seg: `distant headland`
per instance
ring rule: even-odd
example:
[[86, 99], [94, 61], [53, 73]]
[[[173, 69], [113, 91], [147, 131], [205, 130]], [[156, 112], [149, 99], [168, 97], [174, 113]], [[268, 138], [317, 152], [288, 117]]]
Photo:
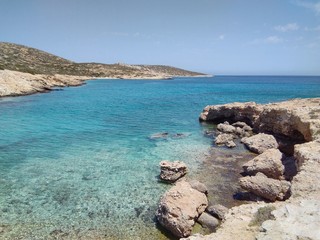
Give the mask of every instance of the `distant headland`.
[[112, 64], [92, 63], [77, 63], [54, 55], [37, 49], [21, 45], [10, 43], [0, 42], [0, 97], [24, 95], [40, 92], [50, 91], [54, 87], [75, 86], [83, 84], [85, 80], [97, 78], [124, 79], [169, 79], [175, 77], [187, 77], [208, 76], [202, 73], [199, 73], [164, 65], [132, 65], [121, 63]]

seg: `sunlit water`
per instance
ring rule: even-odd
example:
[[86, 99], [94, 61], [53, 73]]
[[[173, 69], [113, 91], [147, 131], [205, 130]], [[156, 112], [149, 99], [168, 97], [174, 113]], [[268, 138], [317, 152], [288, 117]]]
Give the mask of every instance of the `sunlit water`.
[[[168, 239], [166, 235], [159, 231], [154, 220], [154, 215], [159, 198], [169, 186], [158, 181], [159, 165], [160, 160], [182, 160], [187, 163], [190, 169], [190, 176], [205, 178], [200, 172], [213, 141], [203, 135], [204, 126], [199, 125], [198, 115], [206, 105], [240, 101], [253, 101], [264, 103], [300, 97], [320, 97], [320, 77], [218, 77], [210, 78], [178, 78], [170, 81], [142, 80], [100, 80], [88, 81], [86, 85], [54, 92], [21, 97], [0, 99], [0, 239]], [[168, 131], [169, 135], [168, 139], [150, 139], [151, 134]], [[176, 133], [183, 133], [183, 137], [175, 137]]]

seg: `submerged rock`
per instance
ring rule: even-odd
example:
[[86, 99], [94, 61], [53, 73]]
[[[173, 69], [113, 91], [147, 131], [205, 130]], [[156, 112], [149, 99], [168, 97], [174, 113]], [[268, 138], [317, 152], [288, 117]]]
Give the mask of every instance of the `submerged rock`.
[[247, 163], [243, 165], [244, 172], [248, 174], [249, 175], [254, 175], [259, 172], [260, 172], [267, 176], [268, 177], [276, 179], [282, 179], [283, 177], [284, 172], [285, 168], [282, 162], [283, 154], [277, 149], [269, 149], [264, 152], [248, 162]]
[[160, 164], [160, 179], [166, 181], [170, 182], [174, 182], [185, 175], [187, 172], [187, 168], [186, 164], [180, 161], [168, 162], [170, 161], [161, 161]]
[[260, 133], [253, 136], [240, 139], [250, 151], [260, 154], [269, 149], [278, 148], [279, 145], [274, 137], [274, 136], [268, 134]]
[[203, 212], [199, 217], [197, 220], [198, 223], [200, 223], [202, 227], [205, 227], [213, 231], [216, 229], [219, 224], [219, 220], [217, 219], [213, 216], [205, 212]]
[[224, 219], [226, 214], [228, 213], [229, 209], [222, 205], [218, 204], [214, 205], [212, 205], [207, 208], [206, 211], [211, 215], [221, 220], [223, 220]]
[[191, 180], [190, 182], [189, 180], [189, 185], [190, 183], [191, 187], [198, 191], [203, 193], [207, 195], [208, 193], [208, 189], [206, 185], [202, 183], [197, 180]]
[[263, 174], [258, 172], [256, 176], [250, 176], [244, 177], [240, 179], [240, 186], [244, 189], [255, 194], [255, 195], [260, 196], [271, 201], [282, 200], [283, 200], [287, 199], [290, 195], [290, 189], [291, 185], [290, 182], [283, 180], [278, 180], [269, 178]]
[[160, 224], [168, 230], [178, 237], [186, 237], [190, 235], [196, 220], [199, 216], [206, 208], [208, 204], [207, 198], [205, 194], [198, 191], [191, 187], [189, 183], [184, 181], [180, 181], [174, 186], [165, 193], [160, 200], [156, 216]]
[[169, 133], [167, 132], [159, 132], [161, 133], [156, 133], [152, 134], [149, 138], [153, 140], [158, 139], [165, 139], [169, 137]]

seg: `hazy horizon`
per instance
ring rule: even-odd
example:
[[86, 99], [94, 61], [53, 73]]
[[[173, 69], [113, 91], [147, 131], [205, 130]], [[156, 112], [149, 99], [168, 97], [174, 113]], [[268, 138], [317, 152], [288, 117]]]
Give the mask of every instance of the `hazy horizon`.
[[162, 1], [140, 0], [135, 1], [115, 0], [104, 1], [100, 0], [89, 1], [85, 0], [31, 0], [27, 1], [19, 0], [0, 0], [0, 22], [1, 30], [0, 41], [20, 44], [39, 49], [76, 62], [89, 62], [164, 65], [169, 65], [180, 68], [217, 75], [320, 75], [320, 1], [305, 0], [263, 1], [249, 0], [243, 1], [201, 0], [196, 2], [189, 0]]

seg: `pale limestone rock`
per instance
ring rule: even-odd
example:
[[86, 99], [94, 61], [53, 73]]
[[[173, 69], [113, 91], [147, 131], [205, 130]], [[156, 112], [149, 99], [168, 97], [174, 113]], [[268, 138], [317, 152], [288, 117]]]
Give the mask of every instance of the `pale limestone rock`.
[[255, 195], [260, 196], [271, 201], [282, 200], [283, 200], [287, 199], [290, 195], [290, 189], [291, 185], [290, 182], [284, 180], [280, 180], [272, 179], [267, 177], [263, 174], [261, 173], [257, 173], [257, 175], [244, 177], [240, 179], [240, 186], [244, 189], [255, 194]]
[[216, 229], [219, 224], [219, 220], [213, 216], [205, 212], [203, 212], [199, 217], [197, 220], [198, 223], [200, 223], [202, 227], [205, 227], [211, 230], [212, 231]]
[[250, 137], [241, 139], [241, 140], [250, 151], [260, 154], [269, 149], [278, 148], [278, 144], [274, 136], [268, 134], [260, 133]]
[[184, 181], [180, 181], [174, 186], [166, 192], [160, 200], [160, 201], [156, 215], [158, 220], [160, 224], [171, 232], [178, 237], [186, 237], [190, 235], [196, 220], [199, 216], [206, 208], [208, 204], [207, 198], [205, 194], [193, 189], [189, 183]]
[[220, 145], [224, 145], [229, 142], [233, 141], [234, 137], [232, 134], [229, 134], [224, 133], [220, 134], [216, 137], [215, 142], [215, 144]]
[[259, 172], [263, 173], [265, 175], [270, 178], [278, 179], [282, 179], [283, 177], [284, 171], [285, 169], [283, 164], [282, 163], [283, 154], [277, 149], [269, 149], [264, 152], [256, 157], [245, 164], [243, 166], [244, 172], [250, 175], [254, 175]]
[[301, 202], [293, 204], [286, 204], [283, 206], [272, 212], [275, 217], [275, 220], [268, 220], [262, 223], [262, 232], [257, 235], [257, 240], [284, 239], [307, 239], [320, 240], [320, 200], [302, 200]]
[[170, 161], [161, 161], [160, 164], [160, 179], [166, 181], [170, 182], [174, 182], [185, 175], [187, 172], [187, 168], [186, 164], [180, 161], [168, 162]]
[[217, 125], [217, 130], [223, 133], [227, 133], [231, 134], [235, 132], [236, 128], [228, 123], [229, 122], [224, 122], [226, 123], [221, 123]]
[[263, 105], [252, 102], [242, 103], [234, 103], [222, 105], [206, 106], [200, 116], [200, 121], [217, 122], [221, 122], [227, 120], [231, 122], [240, 121], [248, 123], [257, 132], [270, 132], [268, 133], [283, 135], [293, 139], [309, 141], [315, 140], [320, 137], [320, 98], [314, 98], [310, 99], [296, 99], [282, 102]]

